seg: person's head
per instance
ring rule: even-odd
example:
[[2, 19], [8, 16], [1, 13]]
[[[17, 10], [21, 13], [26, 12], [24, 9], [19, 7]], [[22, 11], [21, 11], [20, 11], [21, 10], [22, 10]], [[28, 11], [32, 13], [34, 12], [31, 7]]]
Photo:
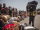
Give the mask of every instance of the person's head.
[[12, 10], [14, 11], [14, 6]]
[[17, 9], [16, 10], [17, 12]]
[[9, 9], [11, 9], [11, 6], [9, 6]]
[[21, 11], [20, 9], [19, 12]]
[[7, 4], [3, 3], [3, 7], [7, 6], [5, 5]]
[[0, 7], [2, 7], [2, 4], [0, 4]]

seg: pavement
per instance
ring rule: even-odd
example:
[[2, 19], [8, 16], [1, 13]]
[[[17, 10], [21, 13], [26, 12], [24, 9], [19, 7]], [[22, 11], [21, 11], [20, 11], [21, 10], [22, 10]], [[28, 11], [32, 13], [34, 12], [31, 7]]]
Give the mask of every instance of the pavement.
[[[34, 27], [38, 28], [40, 30], [40, 15], [36, 15], [35, 18], [34, 23]], [[24, 20], [20, 21], [21, 25], [23, 23], [25, 23], [29, 24], [29, 17], [25, 18]]]

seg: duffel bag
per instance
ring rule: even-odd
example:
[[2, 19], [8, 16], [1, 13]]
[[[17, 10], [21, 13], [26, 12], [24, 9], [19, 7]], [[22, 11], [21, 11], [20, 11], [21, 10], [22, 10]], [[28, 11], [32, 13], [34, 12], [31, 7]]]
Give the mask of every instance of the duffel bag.
[[15, 25], [13, 24], [6, 24], [4, 28], [1, 30], [13, 30]]

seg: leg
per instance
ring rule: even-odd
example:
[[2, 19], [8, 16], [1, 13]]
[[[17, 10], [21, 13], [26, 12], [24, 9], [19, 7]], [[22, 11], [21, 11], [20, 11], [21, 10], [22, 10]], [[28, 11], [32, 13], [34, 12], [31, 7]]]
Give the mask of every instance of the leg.
[[29, 25], [31, 25], [31, 17], [29, 17]]
[[34, 26], [34, 18], [33, 16], [32, 23], [33, 28]]

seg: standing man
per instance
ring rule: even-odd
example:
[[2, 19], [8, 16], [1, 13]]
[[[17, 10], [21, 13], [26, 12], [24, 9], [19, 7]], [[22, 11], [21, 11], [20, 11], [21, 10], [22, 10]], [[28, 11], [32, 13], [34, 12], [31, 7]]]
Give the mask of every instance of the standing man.
[[19, 16], [21, 16], [21, 10], [19, 10]]
[[17, 18], [18, 15], [18, 12], [16, 8], [16, 14], [15, 12]]
[[15, 12], [13, 7], [12, 12], [14, 18], [15, 16]]
[[34, 28], [34, 19], [36, 15], [36, 7], [38, 3], [39, 2], [33, 1], [32, 2], [28, 2], [26, 9], [27, 9], [27, 12], [29, 12], [29, 24], [30, 26], [32, 21], [32, 25]]
[[8, 8], [7, 8], [5, 3], [3, 3], [4, 13], [4, 14], [8, 14]]

